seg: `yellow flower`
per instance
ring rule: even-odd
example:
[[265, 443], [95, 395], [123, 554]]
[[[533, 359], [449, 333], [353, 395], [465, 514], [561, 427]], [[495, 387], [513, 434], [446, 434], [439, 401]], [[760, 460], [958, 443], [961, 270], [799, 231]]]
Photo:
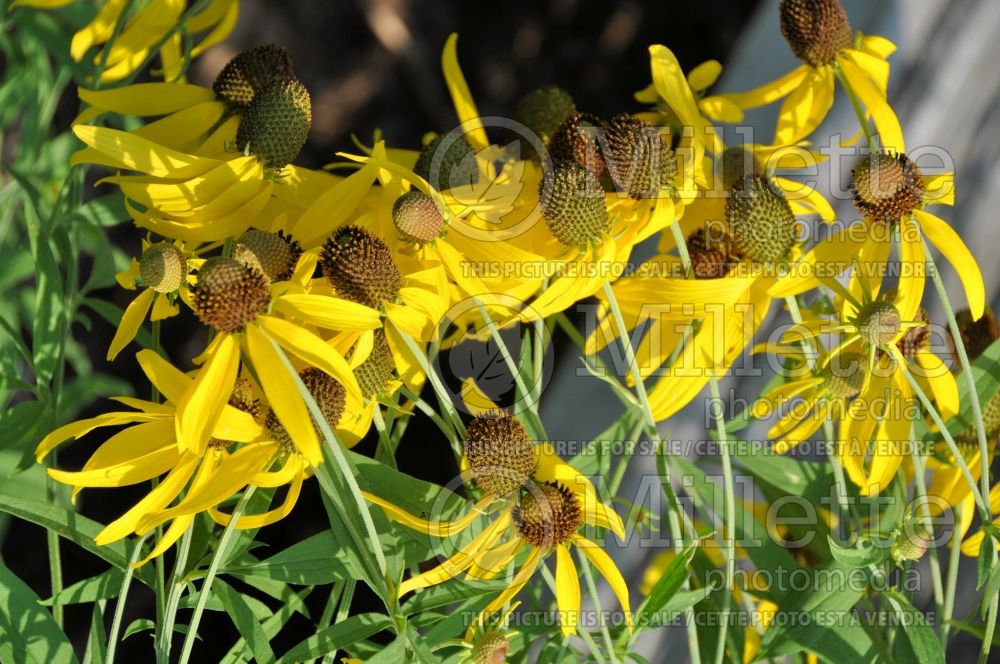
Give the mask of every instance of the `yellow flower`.
[[311, 104], [308, 91], [293, 77], [268, 84], [256, 92], [239, 120], [234, 143], [210, 157], [169, 148], [141, 135], [108, 128], [76, 124], [72, 131], [90, 148], [72, 155], [71, 164], [90, 163], [141, 173], [137, 175], [116, 174], [101, 181], [117, 184], [126, 196], [126, 207], [138, 225], [165, 237], [191, 242], [214, 242], [238, 235], [252, 226], [270, 201], [274, 188], [280, 188], [283, 170], [298, 154], [305, 142], [311, 123]]
[[[965, 556], [976, 557], [979, 553], [979, 551], [986, 533], [981, 530], [963, 541], [961, 545], [961, 551]], [[1000, 514], [1000, 483], [993, 485], [989, 493], [989, 501], [990, 513], [994, 515]], [[965, 511], [969, 513], [969, 518], [956, 527], [960, 529], [956, 536], [960, 537], [965, 535], [971, 523], [971, 516], [974, 510], [967, 507]], [[1000, 518], [995, 518], [992, 524], [995, 527], [1000, 527]], [[996, 545], [999, 552], [1000, 550], [1000, 541]]]
[[[106, 60], [106, 66], [99, 80], [106, 83], [121, 80], [135, 73], [162, 40], [159, 50], [163, 78], [168, 81], [181, 79], [185, 59], [195, 57], [226, 38], [235, 26], [239, 8], [238, 0], [212, 0], [184, 23], [178, 31], [170, 33], [186, 11], [188, 3], [180, 0], [162, 0], [147, 3], [130, 15], [123, 14], [132, 4], [126, 0], [106, 0], [93, 20], [75, 34], [70, 46], [70, 53], [75, 61], [83, 63], [92, 47], [102, 47], [90, 61], [96, 66]], [[11, 7], [26, 6], [48, 9], [55, 9], [69, 4], [72, 0], [16, 0]], [[206, 33], [190, 47], [190, 53], [185, 52], [185, 37], [200, 33]], [[122, 21], [120, 34], [115, 35], [115, 28]]]
[[840, 75], [850, 94], [857, 97], [871, 115], [880, 134], [882, 147], [886, 150], [904, 150], [900, 125], [886, 98], [889, 70], [887, 59], [895, 50], [895, 45], [879, 36], [853, 35], [846, 13], [838, 0], [783, 0], [780, 10], [781, 28], [793, 51], [803, 64], [781, 78], [748, 92], [722, 95], [739, 108], [748, 110], [784, 99], [779, 115], [773, 143], [777, 146], [797, 144], [814, 132], [828, 113], [834, 102], [835, 81]]
[[[563, 634], [575, 634], [580, 612], [580, 582], [568, 547], [575, 545], [579, 552], [595, 565], [609, 583], [624, 610], [631, 630], [631, 615], [627, 585], [611, 558], [596, 544], [577, 532], [584, 525], [602, 527], [624, 538], [624, 526], [617, 514], [599, 500], [596, 490], [589, 480], [559, 458], [550, 443], [532, 444], [523, 428], [514, 417], [495, 413], [480, 416], [470, 425], [465, 464], [476, 483], [487, 494], [465, 514], [452, 522], [430, 522], [372, 494], [366, 494], [367, 499], [383, 508], [391, 519], [433, 537], [454, 537], [476, 522], [483, 513], [491, 514], [492, 521], [456, 553], [437, 567], [408, 579], [400, 585], [399, 594], [443, 583], [464, 572], [467, 578], [492, 579], [513, 563], [518, 569], [508, 587], [483, 609], [481, 616], [489, 616], [502, 608], [528, 583], [546, 555], [554, 550], [556, 557], [556, 594]], [[465, 637], [468, 642], [476, 629], [473, 623]]]
[[204, 361], [204, 367], [177, 403], [177, 437], [180, 447], [198, 453], [204, 450], [236, 379], [242, 356], [251, 366], [278, 420], [287, 430], [291, 440], [310, 464], [317, 465], [322, 461], [321, 447], [305, 405], [278, 347], [332, 377], [345, 387], [350, 411], [357, 412], [361, 407], [362, 398], [355, 374], [341, 353], [310, 329], [361, 330], [374, 329], [380, 326], [379, 312], [367, 306], [335, 297], [307, 292], [305, 287], [315, 267], [315, 256], [307, 254], [301, 259], [291, 280], [270, 284], [263, 274], [232, 259], [218, 257], [207, 260], [200, 269], [191, 297], [194, 311], [202, 322], [216, 331], [215, 337], [197, 361]]
[[152, 245], [144, 241], [142, 254], [138, 260], [132, 258], [129, 269], [116, 275], [117, 282], [125, 289], [134, 290], [141, 286], [141, 292], [125, 309], [107, 354], [108, 361], [114, 360], [121, 350], [133, 340], [148, 313], [152, 308], [151, 320], [156, 321], [177, 315], [179, 311], [175, 300], [187, 298], [189, 285], [188, 262], [189, 258], [184, 252], [182, 243], [159, 242]]

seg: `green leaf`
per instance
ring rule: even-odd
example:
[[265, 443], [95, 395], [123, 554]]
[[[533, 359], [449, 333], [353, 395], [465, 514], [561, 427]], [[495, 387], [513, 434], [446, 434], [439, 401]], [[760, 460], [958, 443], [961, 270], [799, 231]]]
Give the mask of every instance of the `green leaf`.
[[503, 580], [470, 582], [463, 580], [457, 580], [449, 583], [427, 588], [415, 594], [403, 604], [402, 609], [403, 613], [408, 616], [440, 608], [471, 599], [491, 595], [506, 588], [509, 584]]
[[46, 609], [41, 606], [38, 596], [6, 566], [0, 563], [0, 661], [45, 664], [52, 662], [77, 662], [76, 656], [67, 638]]
[[873, 564], [878, 564], [884, 561], [889, 553], [888, 549], [875, 546], [865, 540], [860, 548], [850, 547], [841, 547], [833, 537], [828, 536], [829, 546], [834, 559], [845, 566], [855, 568], [863, 568]]
[[636, 612], [635, 619], [636, 632], [641, 631], [651, 624], [655, 615], [676, 595], [689, 575], [687, 567], [695, 553], [695, 546], [689, 546], [672, 559]]
[[[156, 626], [153, 620], [143, 618], [134, 620], [126, 627], [121, 638], [123, 641], [132, 635], [146, 631], [153, 631]], [[179, 626], [175, 627], [175, 631], [180, 632], [183, 630]]]
[[117, 597], [120, 593], [124, 572], [116, 568], [112, 568], [104, 572], [73, 584], [65, 588], [56, 595], [41, 602], [45, 606], [74, 604], [95, 602], [101, 600]]
[[980, 544], [977, 560], [977, 590], [985, 584], [989, 576], [994, 564], [994, 557], [995, 545], [990, 533], [984, 531], [984, 536]]
[[41, 437], [39, 429], [48, 424], [47, 419], [43, 417], [45, 410], [44, 405], [38, 401], [25, 401], [8, 408], [0, 414], [0, 431], [4, 432], [0, 441], [0, 449], [8, 448], [17, 449], [37, 442]]
[[[99, 547], [93, 540], [103, 528], [100, 524], [60, 506], [41, 501], [27, 499], [0, 493], [0, 510], [41, 526], [74, 543], [120, 569], [124, 570], [129, 563], [134, 541], [122, 540]], [[151, 566], [144, 566], [135, 570], [135, 577], [148, 586], [153, 587], [153, 572]]]
[[94, 226], [107, 227], [116, 225], [129, 218], [122, 195], [118, 191], [90, 200], [75, 211], [74, 215], [84, 222]]
[[287, 652], [278, 660], [279, 664], [298, 662], [319, 657], [350, 645], [355, 642], [373, 635], [389, 627], [391, 623], [388, 617], [382, 614], [372, 613], [367, 613], [351, 617], [334, 625], [319, 631], [301, 642]]
[[223, 581], [217, 578], [213, 585], [213, 592], [218, 595], [242, 637], [246, 640], [254, 656], [258, 662], [272, 662], [275, 658], [269, 640], [263, 631], [253, 612], [244, 600], [243, 596]]
[[[985, 620], [991, 603], [993, 599], [1000, 591], [1000, 560], [992, 565], [993, 566], [989, 574], [983, 591], [983, 595], [980, 606], [981, 617]], [[984, 541], [992, 541], [988, 536]]]
[[923, 613], [918, 610], [900, 593], [894, 590], [886, 590], [885, 595], [896, 608], [897, 616], [901, 617], [902, 627], [913, 657], [907, 657], [905, 661], [916, 661], [925, 664], [944, 664], [946, 660], [942, 646]]
[[[289, 600], [283, 602], [280, 608], [269, 618], [262, 623], [261, 628], [268, 639], [273, 638], [296, 612], [300, 612], [308, 618], [308, 614], [305, 610], [304, 600], [311, 594], [313, 587], [303, 589], [299, 594], [291, 593]], [[252, 654], [245, 639], [241, 637], [220, 661], [220, 664], [234, 664], [245, 661], [250, 658]]]
[[97, 602], [94, 605], [87, 645], [84, 657], [84, 662], [91, 664], [104, 664], [107, 647], [107, 636], [104, 625], [103, 612], [104, 602]]

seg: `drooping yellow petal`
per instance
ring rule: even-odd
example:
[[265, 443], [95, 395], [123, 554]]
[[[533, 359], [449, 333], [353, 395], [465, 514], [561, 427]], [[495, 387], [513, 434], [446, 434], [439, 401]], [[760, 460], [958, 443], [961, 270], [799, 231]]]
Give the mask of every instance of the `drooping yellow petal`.
[[[234, 528], [241, 529], [255, 529], [270, 525], [282, 519], [291, 513], [300, 495], [305, 473], [304, 467], [299, 463], [298, 471], [294, 476], [285, 499], [280, 506], [264, 513], [249, 515], [241, 515]], [[223, 513], [215, 508], [209, 508], [208, 513], [220, 526], [227, 526], [232, 519], [231, 515]]]
[[341, 331], [354, 330], [370, 330], [378, 328], [381, 322], [379, 311], [370, 307], [336, 297], [316, 294], [295, 294], [289, 293], [276, 298], [273, 304], [273, 309], [286, 315], [323, 328]]
[[111, 412], [92, 418], [71, 422], [56, 429], [44, 437], [35, 450], [36, 460], [41, 461], [50, 451], [63, 442], [71, 438], [78, 438], [97, 428], [107, 426], [116, 426], [138, 422], [146, 422], [159, 419], [160, 415], [141, 412]]
[[[323, 459], [322, 449], [315, 426], [291, 371], [279, 355], [270, 337], [253, 324], [246, 328], [246, 346], [247, 354], [273, 411], [299, 451], [313, 467], [321, 465]], [[330, 428], [335, 427], [337, 423], [329, 422]]]
[[949, 224], [935, 215], [920, 210], [914, 212], [928, 241], [938, 249], [955, 270], [963, 286], [973, 318], [977, 320], [983, 315], [985, 308], [985, 285], [981, 270], [975, 258], [961, 238]]
[[489, 526], [456, 553], [436, 567], [406, 580], [399, 586], [399, 596], [401, 597], [415, 590], [443, 583], [455, 577], [472, 565], [477, 555], [494, 544], [511, 522], [511, 512], [509, 508], [504, 512]]
[[[268, 316], [258, 316], [256, 323], [283, 348], [334, 378], [352, 395], [360, 401], [363, 397], [356, 378], [347, 361], [332, 347], [315, 334], [288, 321]], [[338, 422], [330, 422], [330, 427], [336, 427]]]
[[784, 101], [780, 110], [773, 144], [778, 145], [791, 145], [811, 135], [822, 122], [832, 106], [834, 95], [834, 76], [830, 70], [824, 68], [813, 70], [805, 79]]
[[220, 334], [212, 354], [178, 402], [176, 428], [180, 449], [199, 453], [203, 451], [214, 430], [222, 412], [233, 390], [240, 364], [240, 347], [237, 338], [231, 334]]
[[923, 178], [924, 186], [924, 199], [925, 205], [941, 204], [946, 205], [955, 205], [955, 178], [954, 173], [944, 173], [942, 174], [926, 176]]
[[564, 638], [576, 633], [576, 627], [579, 621], [579, 616], [581, 597], [580, 582], [574, 562], [570, 553], [566, 546], [561, 544], [556, 547], [556, 588], [555, 592], [561, 628]]
[[495, 499], [490, 496], [481, 499], [456, 520], [448, 522], [432, 522], [414, 515], [391, 502], [369, 492], [362, 492], [366, 500], [382, 508], [390, 519], [408, 527], [433, 537], [447, 537], [455, 535], [463, 531], [477, 519], [483, 515], [485, 510]]
[[[481, 611], [481, 615], [488, 616], [499, 610], [519, 593], [534, 574], [540, 561], [541, 553], [539, 549], [532, 547], [528, 556], [520, 569], [510, 582], [509, 586], [505, 589]], [[475, 623], [468, 628], [467, 636], [474, 629]]]
[[442, 67], [446, 83], [462, 127], [462, 134], [476, 153], [487, 148], [490, 144], [482, 125], [478, 111], [458, 62], [457, 51], [457, 43], [458, 37], [457, 33], [452, 33], [447, 40], [442, 55]]
[[169, 402], [179, 403], [185, 393], [192, 383], [192, 379], [171, 364], [159, 354], [149, 349], [144, 349], [136, 354], [137, 361], [147, 378]]
[[[113, 160], [123, 168], [142, 172], [159, 177], [180, 178], [193, 177], [201, 174], [220, 164], [217, 160], [189, 155], [163, 147], [130, 133], [105, 127], [78, 125], [73, 127], [73, 132], [80, 140]], [[76, 162], [71, 157], [71, 164]]]
[[113, 361], [123, 348], [134, 339], [144, 320], [157, 293], [151, 289], [142, 289], [138, 296], [130, 303], [123, 313], [122, 317], [107, 353], [107, 361]]
[[789, 95], [803, 83], [812, 71], [811, 67], [802, 65], [778, 79], [745, 93], [737, 93], [722, 95], [744, 110], [748, 110], [769, 104]]
[[84, 88], [78, 88], [78, 94], [81, 101], [96, 107], [113, 111], [124, 115], [147, 116], [167, 115], [200, 103], [216, 100], [213, 89], [191, 84], [177, 83], [140, 83], [132, 85], [102, 90], [91, 90]]
[[876, 84], [864, 70], [852, 61], [842, 58], [838, 62], [850, 86], [869, 112], [880, 135], [881, 147], [885, 151], [905, 152], [905, 144], [900, 124], [894, 112], [888, 103], [883, 92], [879, 90]]
[[919, 367], [912, 371], [925, 387], [929, 387], [930, 393], [942, 417], [946, 421], [959, 412], [959, 393], [955, 377], [941, 358], [927, 350], [918, 350], [913, 357]]
[[895, 304], [903, 321], [911, 321], [915, 320], [921, 305], [927, 279], [926, 260], [923, 244], [919, 235], [919, 230], [911, 219], [904, 219], [901, 224], [900, 245], [900, 260], [899, 265], [900, 273]]
[[700, 64], [690, 71], [687, 77], [688, 83], [692, 90], [700, 92], [706, 90], [710, 87], [715, 84], [722, 72], [722, 64], [715, 60], [710, 60]]
[[609, 584], [625, 614], [627, 624], [630, 634], [633, 628], [633, 618], [630, 606], [629, 589], [619, 570], [609, 555], [597, 544], [581, 536], [573, 536], [573, 542], [586, 557], [598, 570]]

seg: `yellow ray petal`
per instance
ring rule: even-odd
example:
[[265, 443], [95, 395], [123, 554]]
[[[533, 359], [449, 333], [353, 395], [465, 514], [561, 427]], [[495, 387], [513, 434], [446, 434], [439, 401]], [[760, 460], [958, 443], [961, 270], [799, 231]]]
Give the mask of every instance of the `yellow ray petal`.
[[573, 536], [573, 542], [592, 564], [594, 564], [609, 584], [625, 614], [627, 625], [630, 632], [633, 628], [633, 619], [630, 607], [629, 589], [619, 570], [609, 555], [595, 543], [581, 536]]
[[744, 110], [748, 110], [769, 104], [789, 95], [803, 83], [812, 71], [811, 67], [802, 65], [782, 77], [748, 92], [722, 95]]
[[[299, 451], [314, 467], [322, 464], [323, 456], [320, 442], [317, 436], [316, 427], [299, 391], [295, 380], [267, 334], [254, 325], [249, 325], [246, 331], [246, 348], [248, 357], [258, 377], [273, 411]], [[336, 427], [336, 423], [330, 422], [330, 428]]]
[[122, 167], [160, 177], [180, 178], [193, 177], [201, 174], [220, 164], [217, 160], [189, 155], [163, 147], [130, 133], [109, 128], [83, 125], [73, 126], [73, 132], [81, 141], [112, 159]]
[[461, 532], [483, 515], [487, 507], [494, 501], [494, 497], [486, 497], [480, 500], [463, 515], [454, 521], [446, 522], [432, 522], [416, 516], [386, 500], [368, 492], [363, 492], [365, 499], [383, 509], [389, 518], [412, 529], [434, 537], [447, 537], [455, 535]]
[[192, 383], [192, 379], [171, 364], [164, 358], [152, 350], [144, 349], [136, 354], [137, 361], [147, 378], [169, 402], [178, 403]]
[[107, 361], [113, 361], [123, 348], [134, 339], [144, 320], [157, 293], [151, 289], [142, 289], [138, 296], [130, 303], [123, 313], [122, 317], [107, 353]]
[[[297, 472], [294, 476], [285, 499], [279, 507], [260, 514], [242, 515], [236, 523], [235, 528], [240, 529], [255, 529], [270, 525], [289, 515], [296, 504], [300, 494], [305, 474], [304, 468], [300, 464]], [[227, 526], [231, 520], [231, 515], [223, 513], [215, 508], [209, 508], [209, 514], [220, 526]]]
[[955, 270], [963, 286], [973, 318], [977, 320], [983, 315], [985, 308], [985, 286], [982, 274], [976, 259], [960, 237], [949, 224], [935, 215], [920, 210], [914, 212], [928, 241], [938, 249]]
[[888, 103], [883, 92], [879, 90], [867, 72], [852, 61], [840, 57], [838, 61], [851, 88], [860, 99], [871, 116], [880, 135], [880, 141], [883, 150], [905, 153], [905, 144], [900, 124], [894, 112]]
[[915, 354], [914, 358], [919, 368], [913, 372], [922, 383], [924, 387], [928, 387], [942, 417], [946, 421], [959, 412], [959, 394], [955, 377], [941, 358], [928, 350], [920, 350]]
[[564, 638], [576, 633], [576, 627], [579, 621], [579, 615], [581, 598], [580, 581], [570, 553], [566, 546], [560, 544], [556, 548], [556, 588], [555, 592], [561, 628]]
[[141, 412], [111, 412], [92, 418], [71, 422], [56, 429], [44, 437], [35, 450], [36, 459], [40, 461], [54, 448], [66, 440], [72, 438], [76, 439], [99, 427], [110, 426], [116, 426], [138, 422], [147, 422], [160, 419], [160, 415]]
[[487, 148], [490, 144], [482, 125], [478, 111], [458, 62], [457, 53], [457, 43], [458, 37], [457, 33], [452, 33], [446, 42], [442, 55], [442, 68], [448, 89], [455, 107], [457, 115], [462, 126], [462, 134], [476, 153]]
[[[259, 316], [256, 322], [267, 334], [283, 348], [315, 367], [320, 369], [335, 379], [353, 396], [360, 401], [363, 397], [356, 378], [347, 361], [335, 350], [320, 337], [288, 321], [268, 316]], [[331, 427], [336, 427], [338, 422], [330, 422]]]
[[81, 101], [96, 107], [113, 111], [124, 115], [149, 116], [166, 115], [202, 103], [216, 100], [213, 89], [191, 84], [177, 83], [140, 83], [123, 87], [101, 90], [91, 90], [84, 88], [78, 88], [78, 95]]
[[273, 304], [273, 309], [286, 315], [323, 328], [343, 331], [352, 330], [369, 330], [379, 328], [381, 321], [379, 311], [370, 307], [336, 297], [312, 294], [295, 294], [289, 293], [276, 298]]
[[199, 453], [203, 451], [214, 430], [222, 412], [233, 390], [240, 363], [240, 351], [238, 339], [233, 334], [220, 334], [213, 352], [192, 383], [184, 393], [177, 405], [176, 428], [180, 449]]
[[780, 110], [774, 140], [774, 145], [792, 145], [812, 134], [824, 119], [832, 106], [834, 95], [834, 75], [829, 69], [814, 69], [806, 78], [784, 101]]

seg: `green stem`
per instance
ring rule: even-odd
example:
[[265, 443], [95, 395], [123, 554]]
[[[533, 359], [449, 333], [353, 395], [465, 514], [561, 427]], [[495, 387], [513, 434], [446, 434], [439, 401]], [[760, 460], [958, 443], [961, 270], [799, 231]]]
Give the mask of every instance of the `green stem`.
[[615, 651], [615, 643], [612, 639], [610, 633], [607, 623], [604, 619], [602, 607], [590, 564], [584, 555], [579, 555], [578, 558], [585, 582], [593, 604], [601, 630], [601, 634], [607, 649], [609, 661], [613, 664], [619, 664], [619, 660]]
[[954, 311], [926, 239], [921, 230], [921, 238], [924, 248], [926, 263], [946, 316], [968, 390], [976, 425], [980, 454], [981, 473], [980, 478], [980, 489], [983, 496], [989, 495], [990, 488], [989, 447], [987, 440], [982, 408], [964, 341], [955, 316]]
[[[985, 624], [985, 631], [981, 647], [980, 655], [978, 660], [979, 664], [987, 664], [993, 644], [993, 637], [996, 626], [998, 611], [1000, 608], [1000, 594], [995, 593], [991, 599], [987, 617]], [[994, 552], [994, 561], [997, 556]]]
[[844, 88], [865, 135], [869, 150], [873, 153], [877, 152], [877, 148], [870, 124], [857, 96], [839, 67], [834, 67], [834, 71], [843, 88]]
[[719, 664], [725, 660], [726, 639], [729, 623], [729, 614], [731, 609], [733, 586], [735, 575], [735, 490], [732, 466], [731, 452], [725, 427], [724, 410], [717, 378], [713, 375], [710, 381], [710, 389], [713, 402], [719, 410], [715, 419], [716, 433], [723, 450], [721, 457], [724, 487], [724, 556], [726, 567], [726, 575], [725, 592], [722, 599], [722, 617], [720, 622], [715, 661]]
[[[924, 476], [925, 470], [924, 462], [914, 445], [911, 452], [911, 457], [914, 467], [914, 476], [916, 491], [916, 498], [921, 507], [921, 516], [923, 520], [923, 526], [928, 530], [930, 539], [934, 541], [933, 521], [930, 510], [930, 506], [926, 499], [927, 493], [926, 485]], [[932, 577], [932, 586], [935, 604], [936, 614], [942, 616], [944, 603], [944, 594], [940, 564], [936, 546], [930, 548], [930, 566]], [[911, 440], [917, 440], [913, 423], [911, 423]]]
[[237, 504], [220, 538], [218, 546], [213, 556], [200, 590], [197, 604], [185, 637], [179, 662], [183, 664], [187, 664], [190, 657], [204, 610], [211, 593], [211, 588], [220, 566], [225, 557], [230, 541], [236, 529], [236, 526], [256, 488], [254, 484], [249, 484]]
[[963, 475], [969, 485], [971, 492], [975, 499], [980, 515], [984, 523], [990, 522], [992, 517], [988, 506], [979, 490], [961, 451], [958, 447], [939, 413], [911, 373], [904, 365], [901, 369], [921, 403], [931, 416], [935, 424], [943, 436]]
[[181, 538], [177, 552], [169, 591], [165, 607], [163, 624], [159, 633], [159, 646], [157, 650], [157, 663], [164, 664], [169, 661], [169, 656], [172, 645], [174, 627], [176, 620], [176, 613], [178, 609], [182, 593], [186, 586], [185, 575], [185, 567], [189, 555], [193, 531], [193, 521]]
[[[950, 548], [943, 611], [943, 617], [939, 625], [941, 633], [942, 648], [946, 649], [951, 625], [950, 621], [953, 616], [957, 586], [959, 566], [961, 558], [959, 535], [957, 529], [953, 531]], [[954, 510], [956, 524], [961, 523], [962, 515], [965, 508], [964, 502], [960, 502]]]
[[508, 348], [501, 335], [498, 328], [486, 309], [478, 299], [472, 298], [478, 308], [490, 332], [491, 337], [498, 346], [507, 368], [511, 372], [517, 390], [518, 398], [530, 400], [525, 410], [536, 433], [542, 439], [546, 438], [545, 431], [540, 418], [537, 413], [537, 404], [532, 402], [533, 392], [530, 392], [524, 382], [519, 370], [510, 353]]
[[373, 409], [373, 419], [379, 438], [379, 442], [376, 451], [376, 459], [381, 462], [394, 469], [396, 469], [395, 450], [391, 441], [389, 435], [385, 422], [383, 419], [379, 405], [376, 403]]
[[135, 544], [129, 563], [126, 568], [116, 605], [111, 628], [107, 641], [107, 648], [105, 660], [107, 664], [113, 664], [127, 596], [134, 573], [134, 566], [138, 560], [147, 536], [142, 536]]

